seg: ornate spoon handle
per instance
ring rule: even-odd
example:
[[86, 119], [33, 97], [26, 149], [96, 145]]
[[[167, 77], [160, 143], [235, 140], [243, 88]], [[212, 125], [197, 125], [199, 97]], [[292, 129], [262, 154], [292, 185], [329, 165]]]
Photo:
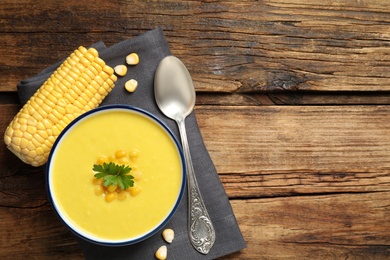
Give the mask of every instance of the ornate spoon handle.
[[204, 203], [200, 193], [193, 166], [188, 143], [186, 132], [184, 119], [177, 121], [181, 137], [183, 149], [187, 167], [188, 187], [188, 201], [189, 205], [188, 224], [190, 242], [197, 251], [203, 254], [207, 254], [209, 252], [215, 241], [215, 231]]

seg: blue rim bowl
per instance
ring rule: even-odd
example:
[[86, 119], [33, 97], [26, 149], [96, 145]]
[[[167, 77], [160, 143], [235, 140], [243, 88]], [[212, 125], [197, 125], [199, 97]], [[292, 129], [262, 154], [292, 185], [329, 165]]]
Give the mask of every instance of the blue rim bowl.
[[[163, 121], [148, 111], [135, 107], [127, 105], [105, 105], [84, 113], [75, 119], [68, 125], [64, 129], [60, 134], [54, 143], [50, 153], [46, 167], [46, 185], [50, 201], [56, 214], [64, 225], [76, 235], [86, 241], [96, 244], [107, 246], [122, 246], [135, 244], [148, 238], [155, 234], [163, 228], [172, 217], [178, 208], [184, 194], [186, 179], [186, 173], [185, 160], [181, 146], [173, 133]], [[52, 172], [53, 159], [60, 144], [65, 135], [69, 132], [81, 122], [87, 118], [102, 112], [119, 111], [125, 111], [143, 116], [154, 122], [169, 135], [176, 148], [180, 158], [181, 168], [181, 173], [180, 190], [173, 207], [161, 222], [145, 233], [135, 237], [130, 237], [126, 239], [114, 240], [100, 238], [97, 236], [89, 234], [81, 229], [76, 227], [62, 211], [53, 195], [52, 182], [53, 170]], [[149, 208], [144, 207], [146, 211]]]

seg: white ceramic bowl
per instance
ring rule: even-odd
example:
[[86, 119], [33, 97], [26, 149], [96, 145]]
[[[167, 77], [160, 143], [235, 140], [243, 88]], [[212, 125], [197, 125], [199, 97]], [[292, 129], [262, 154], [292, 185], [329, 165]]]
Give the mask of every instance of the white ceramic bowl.
[[[138, 108], [125, 105], [109, 105], [97, 108], [85, 113], [74, 120], [63, 130], [53, 145], [46, 168], [47, 189], [53, 208], [62, 222], [74, 233], [84, 239], [91, 242], [103, 245], [114, 246], [119, 246], [133, 244], [148, 238], [160, 230], [171, 219], [178, 207], [183, 195], [185, 189], [186, 175], [184, 156], [180, 146], [177, 140], [169, 128], [160, 119], [148, 112]], [[58, 187], [54, 183], [58, 170], [55, 166], [57, 162], [56, 158], [61, 155], [61, 148], [69, 145], [68, 136], [78, 130], [78, 126], [90, 118], [106, 113], [114, 113], [120, 111], [129, 114], [129, 121], [132, 118], [130, 114], [140, 116], [157, 126], [157, 131], [161, 131], [168, 136], [170, 141], [175, 148], [174, 156], [178, 157], [180, 164], [180, 172], [178, 175], [179, 188], [174, 195], [174, 203], [170, 206], [168, 211], [150, 228], [136, 235], [131, 235], [118, 238], [108, 238], [95, 233], [90, 230], [86, 230], [78, 224], [66, 210], [62, 204], [63, 198], [58, 198], [57, 191]], [[154, 213], [156, 209], [145, 205], [142, 209], [144, 217]], [[69, 180], [77, 181], [79, 176], [77, 170], [69, 169]], [[78, 160], [84, 160], [79, 156], [70, 157], [69, 166], [78, 165]], [[116, 130], [111, 132], [114, 135], [127, 135], [131, 134], [136, 135], [137, 133], [130, 133], [125, 128], [123, 132]], [[73, 198], [75, 204], [85, 203], [81, 200], [88, 200], [89, 195]], [[70, 142], [77, 149], [85, 149], [86, 144]], [[78, 209], [87, 217], [95, 217], [88, 215], [90, 210], [86, 207]], [[91, 165], [90, 169], [91, 173], [91, 183], [85, 184], [88, 190], [92, 184], [93, 174]], [[101, 137], [101, 142], [107, 142], [111, 137]], [[95, 139], [97, 148], [99, 146], [100, 138]], [[115, 222], [115, 216], [110, 216], [108, 212], [107, 218], [112, 218]], [[117, 126], [106, 125], [101, 127], [112, 127], [117, 129]], [[157, 142], [154, 149], [161, 149]], [[164, 194], [153, 194], [159, 197], [164, 196]], [[137, 223], [129, 223], [129, 225], [137, 225]], [[113, 202], [104, 202], [108, 205]], [[143, 190], [141, 194], [148, 191]], [[149, 175], [149, 179], [154, 178]], [[79, 189], [76, 187], [75, 192]], [[79, 188], [84, 190], [85, 188]]]

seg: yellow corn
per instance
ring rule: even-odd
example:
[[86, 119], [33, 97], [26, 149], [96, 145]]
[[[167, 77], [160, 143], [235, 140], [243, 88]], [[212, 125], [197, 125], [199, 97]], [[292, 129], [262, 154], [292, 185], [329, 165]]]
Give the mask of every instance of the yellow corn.
[[164, 260], [167, 259], [167, 246], [164, 245], [164, 246], [159, 247], [156, 252], [155, 255], [156, 258], [160, 260]]
[[118, 200], [125, 200], [127, 198], [127, 194], [126, 191], [123, 191], [119, 192], [117, 196]]
[[125, 88], [128, 92], [132, 92], [131, 93], [135, 91], [138, 85], [138, 83], [135, 79], [132, 79], [128, 80], [125, 84]]
[[8, 148], [24, 162], [33, 166], [39, 166], [45, 164], [53, 144], [56, 139], [63, 129], [67, 125], [74, 119], [83, 113], [97, 107], [112, 89], [117, 78], [114, 74], [114, 70], [110, 67], [99, 57], [96, 49], [92, 48], [87, 49], [81, 46], [72, 53], [24, 105], [7, 128], [4, 137], [4, 141]]
[[107, 187], [107, 191], [110, 193], [116, 191], [116, 189], [119, 187], [116, 185], [111, 185]]
[[126, 58], [126, 63], [129, 65], [137, 65], [139, 62], [139, 58], [138, 54], [134, 53], [129, 54]]
[[107, 193], [105, 197], [106, 202], [110, 202], [116, 199], [117, 197], [117, 193], [115, 192], [109, 192], [111, 193]]
[[174, 231], [172, 229], [169, 228], [165, 229], [162, 233], [162, 235], [165, 241], [169, 243], [173, 243], [172, 242], [174, 238]]
[[121, 150], [117, 150], [115, 153], [115, 157], [119, 159], [125, 157], [127, 153], [125, 152], [127, 151]]
[[129, 187], [128, 190], [129, 190], [131, 195], [133, 196], [137, 196], [141, 191], [141, 188], [138, 186], [132, 186], [134, 187]]
[[127, 72], [127, 67], [124, 65], [118, 65], [114, 67], [114, 69], [115, 73], [119, 76], [125, 76]]

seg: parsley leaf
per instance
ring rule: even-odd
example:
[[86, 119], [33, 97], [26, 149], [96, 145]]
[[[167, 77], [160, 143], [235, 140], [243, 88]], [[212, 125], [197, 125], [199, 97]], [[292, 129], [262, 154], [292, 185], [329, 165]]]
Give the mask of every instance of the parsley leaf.
[[94, 175], [97, 179], [103, 178], [104, 182], [103, 181], [103, 185], [107, 187], [111, 185], [116, 185], [120, 187], [123, 191], [129, 187], [132, 187], [134, 183], [133, 179], [134, 177], [133, 176], [128, 174], [131, 170], [132, 169], [128, 166], [124, 165], [119, 165], [115, 164], [112, 162], [108, 163], [110, 164], [104, 163], [102, 164], [104, 165], [94, 164], [93, 167], [93, 171], [96, 172]]

